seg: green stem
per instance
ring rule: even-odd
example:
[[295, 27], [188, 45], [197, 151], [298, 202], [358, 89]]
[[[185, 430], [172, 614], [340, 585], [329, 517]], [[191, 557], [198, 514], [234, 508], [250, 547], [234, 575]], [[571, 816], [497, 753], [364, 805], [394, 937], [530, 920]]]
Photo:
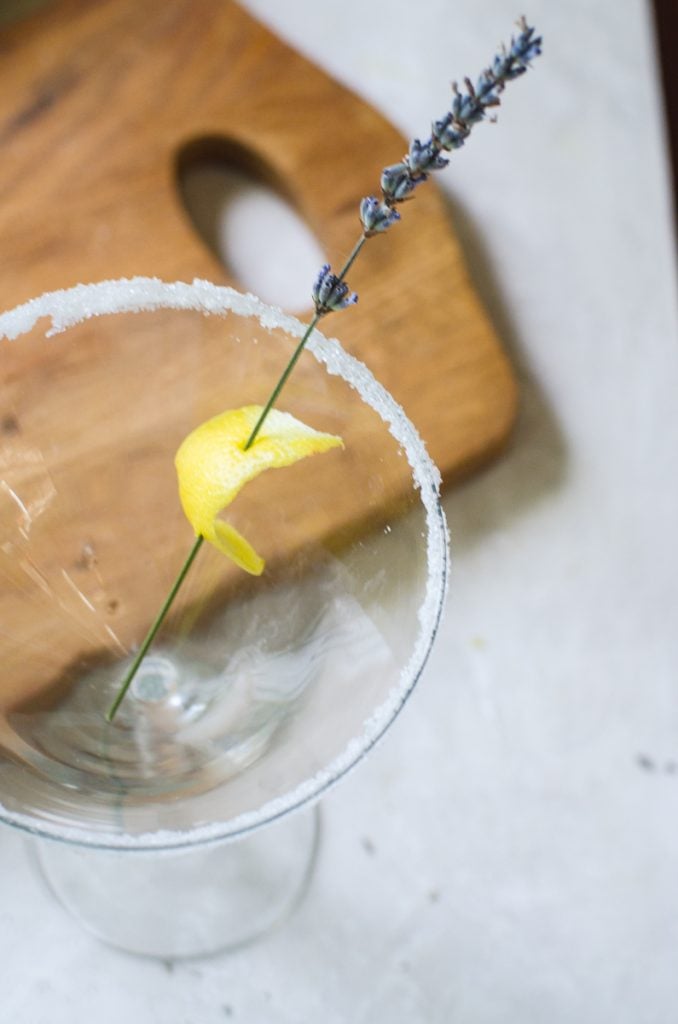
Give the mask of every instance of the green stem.
[[131, 666], [126, 675], [114, 700], [106, 714], [107, 721], [112, 722], [144, 658], [155, 638], [196, 556], [203, 542], [203, 537], [199, 535], [196, 539], [163, 604], [157, 616], [149, 630]]
[[338, 276], [339, 281], [342, 281], [348, 273], [366, 241], [368, 237], [364, 232], [358, 240]]
[[[304, 333], [286, 367], [268, 399], [244, 446], [245, 452], [250, 448], [260, 431], [268, 415], [279, 396], [306, 345], [309, 338], [321, 318], [321, 314], [317, 311]], [[349, 256], [338, 276], [338, 281], [343, 281], [350, 269], [367, 239], [366, 235], [362, 234]]]
[[[133, 662], [128, 671], [112, 704], [106, 714], [106, 720], [112, 722], [135, 677], [140, 666], [164, 621], [177, 594], [203, 542], [203, 536], [198, 536], [178, 574], [157, 616], [149, 630]], [[250, 448], [261, 429], [268, 415], [279, 396], [307, 343], [310, 336], [323, 315], [317, 311], [309, 324], [263, 408], [261, 413], [244, 446], [245, 451]], [[363, 233], [351, 252], [338, 276], [339, 282], [343, 280], [353, 264], [368, 236]]]
[[309, 337], [320, 319], [320, 315], [316, 313], [307, 328], [281, 376], [266, 403], [244, 446], [245, 452], [250, 448], [257, 436], [274, 404], [277, 399], [301, 354]]

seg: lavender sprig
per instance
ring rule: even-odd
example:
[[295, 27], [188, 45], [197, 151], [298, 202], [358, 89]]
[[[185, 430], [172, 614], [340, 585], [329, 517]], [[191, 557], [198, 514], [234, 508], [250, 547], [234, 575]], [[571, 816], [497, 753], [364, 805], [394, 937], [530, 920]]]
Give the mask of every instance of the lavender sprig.
[[[359, 213], [363, 231], [361, 242], [387, 230], [401, 218], [396, 206], [414, 197], [415, 189], [427, 180], [430, 174], [447, 166], [449, 160], [444, 154], [460, 148], [469, 136], [474, 125], [485, 119], [488, 110], [499, 106], [506, 83], [525, 73], [533, 59], [541, 54], [542, 40], [522, 17], [518, 22], [519, 34], [512, 38], [508, 48], [503, 44], [490, 65], [482, 71], [474, 85], [469, 78], [465, 78], [463, 91], [455, 81], [452, 86], [453, 96], [451, 107], [441, 119], [433, 122], [430, 137], [423, 142], [416, 138], [411, 141], [408, 152], [401, 161], [383, 169], [381, 179], [382, 199], [368, 195], [360, 203]], [[347, 267], [338, 275], [332, 274], [329, 265], [324, 265], [312, 293], [317, 317], [357, 302], [355, 292], [347, 299], [349, 289], [344, 280]], [[339, 302], [327, 301], [321, 283], [330, 288], [333, 295], [339, 295]]]
[[[329, 264], [323, 265], [312, 288], [315, 313], [267, 401], [243, 449], [251, 447], [291, 373], [313, 331], [322, 317], [355, 304], [359, 296], [350, 292], [345, 278], [367, 239], [385, 232], [401, 219], [396, 206], [413, 198], [415, 189], [426, 181], [431, 173], [446, 167], [450, 160], [443, 155], [459, 148], [464, 144], [474, 125], [485, 119], [487, 110], [498, 106], [506, 83], [524, 74], [533, 59], [541, 53], [541, 40], [523, 17], [518, 22], [519, 34], [493, 58], [492, 64], [481, 73], [475, 85], [467, 77], [464, 81], [465, 92], [454, 82], [452, 105], [441, 120], [433, 122], [430, 138], [422, 142], [418, 138], [411, 141], [408, 152], [401, 161], [383, 169], [381, 177], [382, 197], [368, 196], [362, 199], [359, 210], [362, 233], [340, 272], [334, 275]], [[203, 542], [203, 536], [198, 536], [153, 624], [147, 634], [106, 715], [108, 722], [112, 721], [139, 667], [161, 626]]]

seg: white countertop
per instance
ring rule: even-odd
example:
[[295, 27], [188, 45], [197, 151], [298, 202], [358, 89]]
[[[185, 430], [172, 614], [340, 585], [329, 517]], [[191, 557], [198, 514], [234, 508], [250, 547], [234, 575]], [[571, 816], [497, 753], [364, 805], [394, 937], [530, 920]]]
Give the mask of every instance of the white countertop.
[[[649, 10], [645, 0], [533, 0], [526, 15], [545, 37], [544, 52], [531, 75], [507, 89], [496, 127], [482, 126], [438, 181], [451, 199], [474, 277], [519, 370], [524, 409], [511, 452], [444, 500], [452, 534], [454, 563], [448, 611], [434, 654], [410, 704], [379, 748], [324, 801], [324, 836], [318, 867], [306, 901], [284, 927], [255, 946], [200, 962], [161, 964], [109, 950], [82, 931], [50, 898], [31, 869], [21, 834], [0, 829], [0, 1024], [214, 1024], [225, 1021], [343, 1024], [518, 1024], [672, 1024], [678, 1015], [678, 540], [678, 328], [675, 255]], [[380, 108], [408, 135], [422, 135], [447, 102], [449, 80], [481, 68], [521, 11], [503, 0], [401, 3], [247, 0], [246, 7]]]

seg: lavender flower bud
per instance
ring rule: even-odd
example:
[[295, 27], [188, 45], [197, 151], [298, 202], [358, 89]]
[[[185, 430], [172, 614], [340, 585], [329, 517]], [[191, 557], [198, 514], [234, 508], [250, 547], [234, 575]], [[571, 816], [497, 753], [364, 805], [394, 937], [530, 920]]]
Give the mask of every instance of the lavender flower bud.
[[422, 144], [419, 139], [413, 139], [410, 145], [410, 149], [405, 161], [412, 175], [417, 175], [433, 170], [438, 170], [448, 165], [449, 161], [440, 154], [440, 148], [432, 138]]
[[469, 126], [479, 122], [484, 118], [484, 108], [482, 100], [477, 96], [471, 80], [466, 77], [465, 82], [467, 90], [466, 94], [460, 92], [457, 83], [453, 83], [453, 87], [454, 97], [452, 107], [452, 114], [455, 119]]
[[426, 175], [423, 174], [413, 177], [406, 162], [401, 162], [384, 168], [381, 178], [381, 187], [387, 203], [401, 202], [409, 197], [417, 185], [426, 180]]
[[367, 237], [388, 230], [396, 221], [400, 220], [400, 213], [372, 195], [362, 200], [360, 206], [360, 218]]
[[496, 106], [500, 104], [500, 99], [498, 93], [501, 90], [492, 70], [488, 68], [481, 73], [476, 83], [475, 92], [485, 108], [492, 106]]
[[332, 311], [338, 311], [358, 302], [358, 296], [354, 293], [349, 294], [349, 289], [347, 284], [332, 273], [329, 264], [325, 264], [321, 268], [312, 290], [312, 295], [317, 315], [322, 316]]
[[521, 30], [520, 34], [515, 40], [511, 39], [511, 46], [510, 55], [516, 63], [515, 73], [507, 77], [513, 77], [524, 72], [532, 59], [541, 54], [541, 47], [542, 41], [541, 37], [533, 38], [534, 28], [527, 25], [526, 19], [522, 17], [518, 23]]
[[432, 135], [438, 145], [444, 150], [449, 151], [460, 148], [470, 133], [470, 128], [466, 125], [456, 120], [452, 114], [448, 114], [442, 121], [434, 122], [432, 129]]
[[497, 83], [497, 89], [501, 91], [504, 87], [504, 85], [511, 67], [511, 58], [507, 52], [503, 44], [500, 51], [494, 58], [492, 65], [492, 71]]

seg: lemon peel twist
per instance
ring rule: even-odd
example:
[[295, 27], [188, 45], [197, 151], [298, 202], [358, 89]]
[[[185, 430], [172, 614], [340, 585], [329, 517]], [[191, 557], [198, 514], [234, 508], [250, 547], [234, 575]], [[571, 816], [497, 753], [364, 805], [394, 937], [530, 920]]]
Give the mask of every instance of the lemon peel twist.
[[107, 722], [112, 722], [144, 658], [160, 628], [203, 542], [208, 541], [247, 572], [260, 576], [265, 562], [234, 527], [217, 517], [233, 500], [246, 483], [267, 469], [286, 467], [308, 456], [343, 446], [343, 440], [338, 436], [316, 431], [289, 414], [271, 409], [270, 400], [267, 406], [252, 405], [219, 414], [192, 431], [181, 444], [175, 457], [180, 499], [184, 512], [196, 535], [192, 548], [134, 659], [106, 715]]
[[267, 469], [286, 467], [308, 456], [343, 446], [342, 438], [315, 430], [288, 413], [272, 409], [267, 415], [265, 424], [250, 447], [245, 447], [252, 430], [262, 412], [262, 406], [251, 405], [224, 412], [210, 419], [191, 432], [180, 445], [175, 458], [182, 508], [196, 535], [210, 543], [244, 570], [254, 575], [261, 575], [265, 562], [237, 530], [218, 516], [234, 499], [245, 484]]

